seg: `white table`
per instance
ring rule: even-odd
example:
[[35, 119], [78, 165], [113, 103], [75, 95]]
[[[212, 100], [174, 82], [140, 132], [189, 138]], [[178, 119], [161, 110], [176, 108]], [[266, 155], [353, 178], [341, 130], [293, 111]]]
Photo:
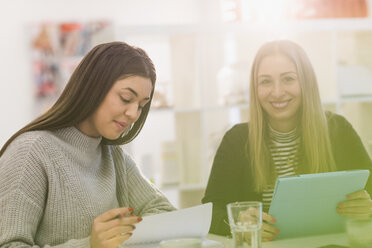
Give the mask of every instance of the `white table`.
[[[333, 234], [317, 236], [306, 237], [289, 239], [280, 240], [262, 243], [262, 248], [316, 248], [321, 246], [333, 244], [338, 245], [342, 245], [347, 246], [348, 244], [347, 237], [345, 233], [340, 233], [338, 234]], [[217, 241], [223, 243], [225, 248], [233, 248], [232, 244], [232, 240], [222, 236], [212, 235], [214, 234], [208, 234], [206, 238]]]

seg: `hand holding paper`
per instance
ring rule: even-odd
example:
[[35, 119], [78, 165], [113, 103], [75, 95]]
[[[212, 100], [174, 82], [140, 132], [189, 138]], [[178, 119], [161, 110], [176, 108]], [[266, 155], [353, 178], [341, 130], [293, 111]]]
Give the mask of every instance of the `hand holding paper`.
[[[131, 232], [135, 229], [134, 225], [140, 222], [142, 218], [135, 216], [128, 216], [133, 210], [132, 208], [124, 207], [120, 208], [112, 209], [102, 214], [95, 219], [93, 224], [92, 231], [90, 237], [90, 245], [92, 248], [105, 247], [116, 247], [123, 242], [129, 239], [132, 234]], [[118, 219], [117, 216], [121, 216]]]
[[151, 243], [157, 243], [165, 239], [170, 239], [190, 237], [194, 237], [201, 238], [206, 236], [209, 230], [212, 216], [212, 203], [208, 203], [202, 205], [181, 210], [148, 216], [143, 217], [142, 222], [136, 225], [136, 229], [133, 233], [133, 235], [130, 239], [123, 243], [124, 247], [129, 247], [132, 245]]

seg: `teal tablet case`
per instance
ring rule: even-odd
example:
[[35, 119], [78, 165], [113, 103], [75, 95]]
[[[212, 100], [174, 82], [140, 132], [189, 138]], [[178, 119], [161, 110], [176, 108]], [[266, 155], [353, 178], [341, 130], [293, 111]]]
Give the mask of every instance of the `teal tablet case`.
[[336, 208], [339, 202], [347, 200], [346, 195], [350, 193], [364, 189], [369, 176], [369, 170], [351, 170], [349, 171], [342, 171], [301, 175], [292, 177], [278, 178], [275, 185], [273, 197], [269, 212], [278, 222], [274, 225], [281, 230], [277, 235], [277, 239], [290, 238], [302, 236], [319, 235], [329, 233], [343, 232], [345, 229], [345, 218], [337, 213]]

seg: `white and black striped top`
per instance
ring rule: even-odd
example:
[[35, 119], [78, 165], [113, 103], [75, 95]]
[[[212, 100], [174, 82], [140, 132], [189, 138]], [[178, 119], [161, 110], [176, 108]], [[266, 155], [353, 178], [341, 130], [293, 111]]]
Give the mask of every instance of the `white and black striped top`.
[[[283, 177], [295, 175], [295, 170], [294, 168], [298, 166], [298, 154], [297, 152], [299, 147], [300, 139], [296, 128], [288, 133], [283, 133], [276, 131], [270, 127], [270, 133], [269, 131], [270, 140], [269, 149], [271, 153], [272, 159], [274, 163], [278, 177]], [[270, 206], [272, 200], [273, 192], [273, 184], [269, 188], [264, 189], [262, 197], [263, 207], [263, 211], [267, 212]]]

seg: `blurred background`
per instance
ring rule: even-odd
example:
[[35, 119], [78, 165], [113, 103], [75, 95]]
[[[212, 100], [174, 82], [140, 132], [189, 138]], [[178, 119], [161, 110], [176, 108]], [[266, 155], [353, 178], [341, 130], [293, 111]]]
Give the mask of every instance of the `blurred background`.
[[248, 121], [248, 96], [250, 65], [257, 50], [264, 42], [276, 39], [290, 39], [300, 44], [310, 57], [317, 75], [323, 103], [326, 109], [342, 114], [350, 121], [361, 137], [370, 155], [372, 151], [372, 0], [145, 0], [63, 0], [14, 0], [2, 2], [0, 10], [0, 114], [1, 118], [0, 141], [1, 147], [12, 134], [50, 107], [59, 95], [70, 75], [85, 53], [98, 43], [119, 40], [144, 48], [155, 63], [158, 77], [152, 108], [142, 132], [132, 143], [124, 147], [134, 158], [145, 176], [163, 190], [175, 206], [182, 208], [200, 204], [207, 182], [214, 155], [224, 133], [236, 123]]

